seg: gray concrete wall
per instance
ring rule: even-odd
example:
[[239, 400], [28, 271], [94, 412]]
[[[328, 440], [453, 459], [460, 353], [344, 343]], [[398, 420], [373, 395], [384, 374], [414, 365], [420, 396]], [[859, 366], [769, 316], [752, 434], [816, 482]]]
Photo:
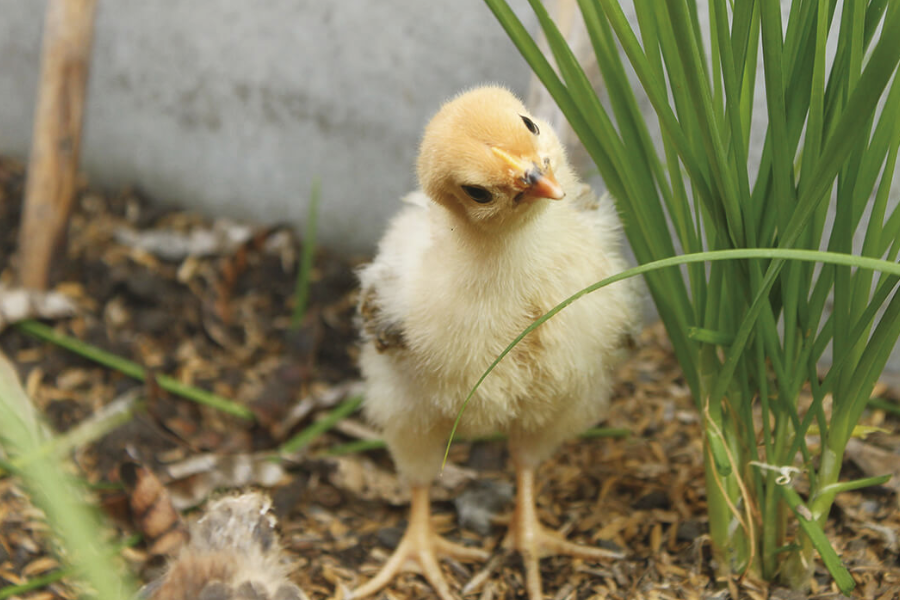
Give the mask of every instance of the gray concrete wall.
[[[529, 70], [481, 0], [418, 2], [407, 0], [268, 0], [264, 1], [99, 0], [81, 164], [92, 180], [113, 187], [133, 184], [155, 198], [210, 212], [265, 222], [302, 222], [312, 179], [322, 179], [321, 239], [351, 251], [370, 251], [388, 216], [397, 210], [400, 197], [415, 186], [413, 166], [420, 131], [441, 102], [462, 88], [487, 81], [502, 82], [524, 93]], [[38, 72], [41, 28], [46, 2], [37, 0], [0, 0], [0, 152], [27, 157]]]

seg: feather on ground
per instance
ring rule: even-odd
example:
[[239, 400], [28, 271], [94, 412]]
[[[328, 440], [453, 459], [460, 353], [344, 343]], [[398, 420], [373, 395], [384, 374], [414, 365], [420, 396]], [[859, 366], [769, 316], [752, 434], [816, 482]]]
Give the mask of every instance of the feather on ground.
[[148, 585], [142, 595], [153, 600], [300, 600], [306, 597], [299, 588], [288, 580], [289, 567], [276, 532], [274, 518], [269, 512], [271, 501], [264, 495], [254, 491], [237, 496], [223, 497], [211, 503], [202, 517], [190, 527], [190, 541], [171, 564], [162, 578]]

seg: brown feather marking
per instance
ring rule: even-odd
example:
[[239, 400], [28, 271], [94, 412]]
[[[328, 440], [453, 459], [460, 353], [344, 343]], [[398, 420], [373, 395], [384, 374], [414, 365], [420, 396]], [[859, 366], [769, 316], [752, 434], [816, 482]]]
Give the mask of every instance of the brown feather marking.
[[402, 349], [407, 347], [401, 324], [394, 323], [384, 323], [381, 308], [379, 304], [377, 294], [374, 288], [370, 288], [363, 291], [358, 310], [366, 338], [372, 342], [378, 352], [384, 352], [391, 349]]
[[[513, 359], [525, 365], [534, 372], [539, 371], [541, 366], [541, 357], [545, 349], [541, 335], [541, 328], [538, 327], [523, 338], [512, 352]], [[532, 303], [525, 309], [525, 318], [527, 322], [523, 329], [531, 324], [547, 312], [536, 303]]]

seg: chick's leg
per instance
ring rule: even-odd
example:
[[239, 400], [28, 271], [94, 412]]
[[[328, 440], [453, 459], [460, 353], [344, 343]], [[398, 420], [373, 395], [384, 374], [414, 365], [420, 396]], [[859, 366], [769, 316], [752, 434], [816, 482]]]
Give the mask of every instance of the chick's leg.
[[431, 585], [442, 600], [453, 600], [454, 596], [440, 569], [437, 557], [448, 556], [467, 561], [487, 559], [488, 555], [483, 550], [467, 547], [450, 542], [437, 534], [434, 530], [431, 521], [429, 486], [414, 486], [412, 490], [411, 506], [409, 524], [398, 547], [376, 576], [367, 583], [353, 591], [352, 598], [360, 598], [373, 594], [389, 583], [398, 573], [409, 570], [420, 572]]
[[605, 558], [621, 558], [621, 554], [598, 548], [586, 546], [568, 541], [559, 533], [545, 528], [538, 519], [535, 498], [535, 468], [531, 461], [524, 458], [522, 452], [517, 452], [516, 447], [511, 444], [511, 455], [515, 466], [517, 487], [515, 507], [504, 543], [505, 548], [517, 550], [521, 554], [526, 573], [526, 587], [530, 600], [543, 600], [539, 559], [548, 556], [562, 554], [590, 560]]

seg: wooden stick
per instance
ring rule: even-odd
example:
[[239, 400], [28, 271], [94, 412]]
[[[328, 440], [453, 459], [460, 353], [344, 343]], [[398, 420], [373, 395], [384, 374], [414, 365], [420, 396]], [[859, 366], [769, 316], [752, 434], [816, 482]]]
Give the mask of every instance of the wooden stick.
[[47, 289], [50, 265], [56, 251], [62, 244], [75, 189], [85, 95], [93, 33], [93, 26], [96, 0], [49, 0], [45, 16], [40, 78], [22, 222], [19, 239], [19, 276], [22, 286], [33, 289]]

